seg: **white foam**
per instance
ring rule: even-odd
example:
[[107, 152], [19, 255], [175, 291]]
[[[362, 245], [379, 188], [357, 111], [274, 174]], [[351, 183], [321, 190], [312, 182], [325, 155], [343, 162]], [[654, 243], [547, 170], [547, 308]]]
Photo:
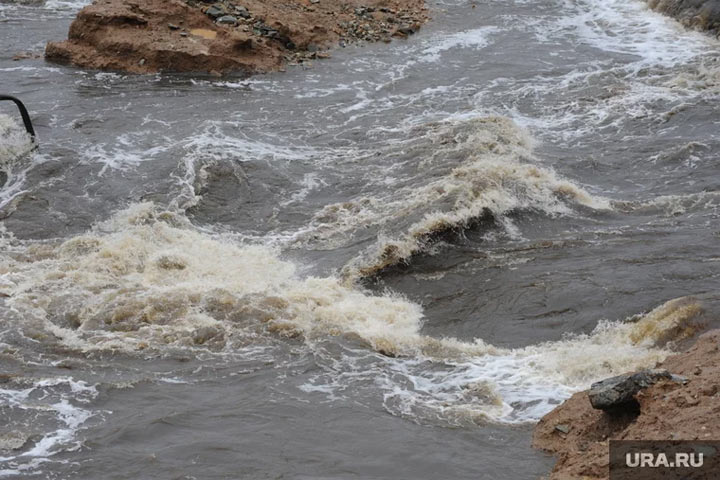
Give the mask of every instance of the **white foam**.
[[4, 185], [0, 186], [0, 210], [6, 208], [17, 198], [27, 191], [25, 184], [26, 175], [33, 166], [42, 162], [41, 158], [31, 153], [35, 146], [31, 137], [18, 124], [13, 118], [5, 115], [0, 115], [0, 170], [7, 176]]
[[[700, 309], [690, 300], [670, 303], [637, 323], [602, 323], [593, 333], [518, 349], [497, 348], [478, 339], [472, 342], [428, 337], [422, 334], [423, 314], [421, 307], [395, 294], [373, 295], [336, 277], [299, 277], [296, 266], [279, 258], [277, 250], [262, 246], [237, 244], [230, 238], [195, 229], [183, 218], [147, 203], [131, 206], [89, 232], [56, 245], [42, 245], [5, 238], [0, 258], [9, 308], [21, 315], [12, 327], [20, 332], [47, 332], [42, 341], [57, 342], [68, 348], [84, 351], [120, 349], [130, 353], [171, 347], [223, 354], [246, 350], [254, 355], [272, 339], [288, 336], [302, 339], [305, 347], [315, 351], [319, 359], [326, 358], [328, 373], [318, 375], [301, 388], [308, 393], [338, 398], [368, 384], [381, 389], [387, 411], [419, 421], [465, 422], [485, 420], [515, 422], [535, 420], [555, 404], [598, 378], [652, 364], [668, 353], [653, 343]], [[63, 427], [32, 449], [33, 454], [49, 455], [63, 448], [75, 448], [74, 436], [90, 415], [75, 403], [95, 396], [95, 387], [66, 378], [40, 381], [25, 392], [0, 392], [20, 405], [33, 389], [52, 389], [63, 384], [68, 394], [42, 405], [54, 414]], [[356, 345], [340, 353], [323, 354], [325, 341], [336, 335]], [[161, 376], [159, 381], [176, 382], [175, 377]], [[18, 253], [23, 261], [13, 260]]]
[[[78, 433], [94, 414], [91, 410], [78, 406], [77, 403], [88, 403], [96, 397], [98, 392], [94, 385], [65, 376], [35, 380], [29, 387], [13, 389], [11, 386], [0, 388], [0, 405], [5, 409], [9, 409], [14, 412], [5, 428], [13, 429], [12, 417], [31, 414], [38, 429], [40, 425], [52, 429], [43, 433], [41, 438], [26, 449], [20, 448], [16, 453], [0, 458], [6, 468], [0, 469], [0, 476], [10, 476], [28, 473], [39, 474], [38, 467], [52, 461], [53, 456], [61, 452], [73, 451], [81, 447], [81, 442], [77, 437]], [[21, 385], [25, 383], [27, 379], [20, 379]], [[25, 428], [24, 424], [19, 428]]]
[[48, 9], [70, 11], [78, 11], [93, 2], [89, 0], [46, 0], [44, 6]]
[[[295, 242], [312, 242], [313, 246], [336, 247], [350, 241], [356, 232], [367, 232], [368, 227], [378, 229], [378, 242], [346, 266], [344, 274], [349, 277], [371, 274], [383, 268], [405, 260], [425, 249], [432, 234], [452, 229], [461, 229], [489, 212], [511, 236], [519, 237], [520, 233], [506, 215], [515, 211], [540, 211], [552, 215], [571, 215], [575, 205], [598, 209], [609, 209], [607, 200], [592, 195], [576, 184], [562, 178], [550, 169], [531, 163], [533, 141], [528, 133], [504, 117], [471, 117], [450, 119], [412, 131], [413, 141], [391, 146], [406, 155], [416, 149], [419, 156], [385, 169], [380, 185], [376, 185], [376, 193], [328, 205], [315, 215], [311, 222], [295, 235]], [[402, 167], [403, 171], [393, 177], [394, 170]], [[370, 177], [367, 182], [377, 181]]]
[[435, 37], [425, 42], [419, 56], [420, 61], [432, 62], [440, 60], [441, 53], [452, 49], [465, 49], [478, 50], [487, 46], [491, 43], [490, 36], [499, 29], [495, 27], [489, 26]]
[[717, 47], [717, 42], [700, 33], [687, 30], [673, 19], [650, 10], [645, 2], [632, 0], [585, 0], [565, 1], [565, 11], [575, 13], [562, 17], [557, 23], [562, 30], [571, 30], [582, 41], [604, 51], [639, 56], [637, 67], [653, 65], [673, 66], [679, 62], [686, 62], [694, 56], [710, 52]]
[[653, 342], [637, 336], [637, 329], [631, 323], [600, 323], [593, 334], [570, 336], [564, 340], [515, 349], [497, 348], [477, 340], [474, 344], [448, 340], [431, 342], [426, 346], [425, 354], [406, 358], [369, 357], [361, 352], [347, 350], [340, 364], [334, 359], [328, 373], [315, 376], [301, 388], [306, 392], [323, 393], [330, 401], [353, 397], [355, 389], [370, 385], [382, 389], [384, 406], [389, 412], [422, 423], [462, 424], [487, 422], [514, 423], [534, 422], [575, 392], [587, 388], [592, 382], [627, 371], [650, 366], [663, 359], [669, 352], [653, 346]]

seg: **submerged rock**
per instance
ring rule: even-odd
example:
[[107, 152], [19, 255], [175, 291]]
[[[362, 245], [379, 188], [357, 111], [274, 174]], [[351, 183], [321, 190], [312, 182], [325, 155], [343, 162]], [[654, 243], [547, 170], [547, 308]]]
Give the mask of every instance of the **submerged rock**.
[[0, 451], [5, 451], [18, 450], [22, 448], [27, 442], [29, 436], [18, 431], [10, 431], [6, 432], [0, 433]]

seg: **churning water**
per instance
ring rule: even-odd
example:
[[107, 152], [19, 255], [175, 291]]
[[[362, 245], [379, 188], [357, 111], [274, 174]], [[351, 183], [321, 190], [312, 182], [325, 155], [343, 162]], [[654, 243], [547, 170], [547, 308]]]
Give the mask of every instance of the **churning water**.
[[82, 2], [58, 1], [19, 3], [0, 1], [0, 92], [20, 96], [32, 110], [42, 147], [34, 152], [9, 105], [0, 116], [0, 477], [105, 479], [334, 478], [348, 479], [535, 478], [549, 471], [550, 459], [530, 449], [532, 423], [564, 399], [598, 379], [661, 360], [687, 332], [683, 322], [717, 303], [720, 216], [720, 41], [684, 29], [634, 0], [511, 0], [430, 2], [433, 21], [409, 40], [336, 50], [328, 61], [249, 79], [170, 75], [136, 76], [86, 71], [11, 57], [20, 51], [42, 52], [45, 41], [62, 38]]

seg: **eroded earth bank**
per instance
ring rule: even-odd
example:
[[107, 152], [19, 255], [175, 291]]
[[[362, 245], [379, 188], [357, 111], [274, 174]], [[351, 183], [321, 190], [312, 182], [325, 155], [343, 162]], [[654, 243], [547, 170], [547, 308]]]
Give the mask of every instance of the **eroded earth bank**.
[[427, 20], [423, 0], [353, 0], [342, 2], [323, 0], [284, 0], [269, 2], [260, 0], [204, 2], [173, 0], [98, 0], [80, 11], [70, 28], [68, 40], [47, 45], [46, 56], [49, 60], [88, 68], [143, 73], [165, 71], [222, 73], [232, 71], [258, 73], [278, 70], [288, 63], [296, 63], [326, 55], [323, 51], [334, 45], [342, 46], [359, 41], [389, 41], [393, 37], [404, 37], [415, 32]]
[[[600, 385], [575, 394], [560, 406], [542, 418], [536, 427], [533, 440], [534, 446], [554, 454], [558, 460], [549, 478], [553, 479], [605, 479], [609, 477], [608, 454], [609, 440], [714, 440], [720, 430], [720, 330], [713, 329], [701, 335], [687, 351], [669, 356], [653, 370], [644, 372], [648, 386], [642, 385], [631, 401], [624, 403], [617, 401], [615, 407], [605, 410], [593, 407], [591, 400], [601, 389]], [[669, 302], [654, 313], [661, 323], [674, 324], [656, 339], [670, 347], [675, 342], [685, 342], [698, 331], [710, 325], [718, 325], [717, 296], [705, 296], [704, 298], [686, 297]]]

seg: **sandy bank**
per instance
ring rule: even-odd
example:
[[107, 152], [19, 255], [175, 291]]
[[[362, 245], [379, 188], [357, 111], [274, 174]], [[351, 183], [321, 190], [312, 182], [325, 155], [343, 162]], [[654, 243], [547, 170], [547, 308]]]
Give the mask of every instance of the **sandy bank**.
[[163, 71], [223, 73], [233, 71], [257, 73], [279, 70], [289, 63], [298, 63], [324, 55], [323, 51], [335, 46], [364, 41], [389, 41], [393, 37], [404, 37], [415, 32], [427, 19], [423, 0], [348, 0], [341, 2], [330, 0], [255, 0], [206, 2], [174, 0], [97, 0], [78, 13], [70, 28], [68, 41], [48, 43], [45, 57], [52, 61], [72, 64], [86, 68], [142, 73], [151, 73]]
[[[687, 382], [663, 380], [639, 392], [635, 397], [639, 406], [639, 412], [630, 410], [610, 414], [592, 408], [587, 391], [577, 393], [561, 405], [541, 419], [535, 430], [533, 442], [534, 446], [554, 454], [558, 461], [550, 476], [551, 479], [608, 479], [608, 439], [635, 440], [704, 440], [717, 439], [720, 428], [720, 348], [720, 330], [714, 329], [700, 336], [693, 346], [685, 352], [670, 356], [658, 366], [676, 375], [686, 377]], [[710, 320], [710, 324], [715, 325], [716, 321]]]

